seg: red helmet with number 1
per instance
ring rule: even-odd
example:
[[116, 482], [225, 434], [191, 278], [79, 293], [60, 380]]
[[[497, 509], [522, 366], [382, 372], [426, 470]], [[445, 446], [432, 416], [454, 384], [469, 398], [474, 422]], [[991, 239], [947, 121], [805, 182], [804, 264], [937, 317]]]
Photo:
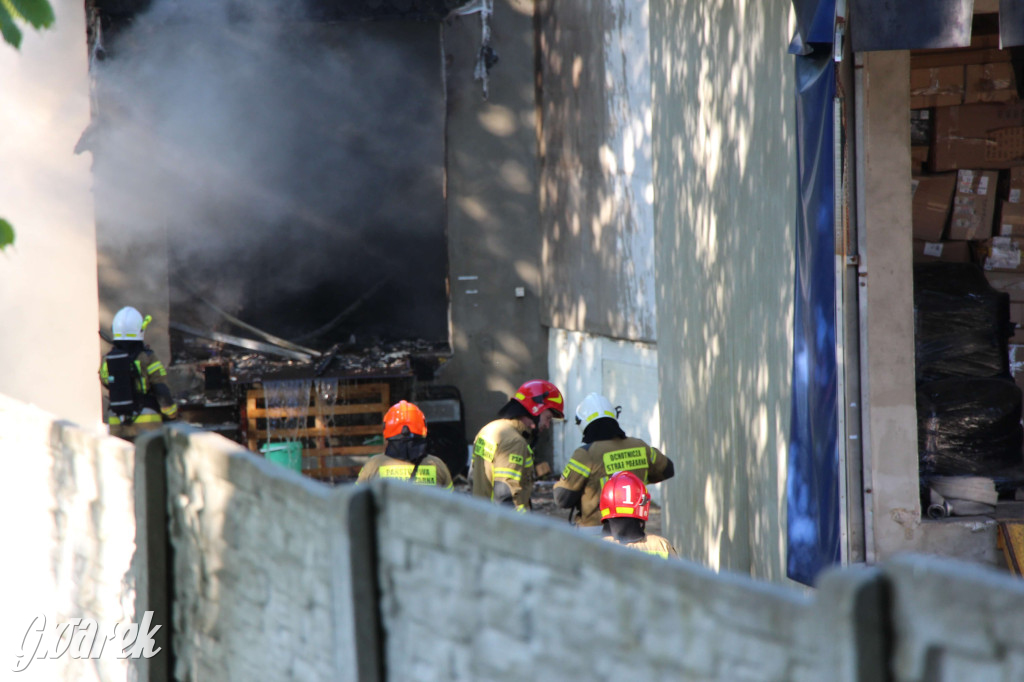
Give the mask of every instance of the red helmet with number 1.
[[651, 500], [647, 487], [640, 478], [630, 471], [622, 471], [613, 475], [603, 486], [600, 502], [600, 511], [602, 520], [625, 517], [639, 519], [644, 521], [648, 520], [649, 510]]
[[564, 419], [564, 400], [560, 391], [553, 383], [545, 380], [530, 380], [521, 385], [513, 398], [523, 406], [533, 417], [537, 417], [545, 410], [551, 409], [559, 419]]
[[427, 431], [424, 413], [414, 404], [403, 400], [391, 407], [385, 415], [383, 437], [387, 439], [401, 435], [403, 431], [403, 427], [407, 427], [410, 434], [426, 437]]

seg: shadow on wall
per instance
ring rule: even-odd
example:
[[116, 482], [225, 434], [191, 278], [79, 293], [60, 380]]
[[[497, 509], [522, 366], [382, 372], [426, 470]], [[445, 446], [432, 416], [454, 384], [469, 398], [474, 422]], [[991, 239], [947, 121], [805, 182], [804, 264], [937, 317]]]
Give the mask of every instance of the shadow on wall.
[[790, 2], [747, 3], [740, 0], [651, 0], [651, 46], [660, 378], [663, 440], [679, 457], [667, 501], [667, 528], [684, 555], [710, 565], [778, 579], [784, 575], [785, 446], [788, 438], [794, 256], [795, 151], [792, 60], [788, 53]]
[[[501, 58], [488, 75], [486, 99], [483, 82], [475, 76], [485, 27], [481, 13], [457, 16], [442, 24], [446, 94], [446, 174], [450, 299], [453, 358], [442, 369], [445, 380], [459, 386], [466, 400], [467, 434], [469, 438], [490, 419], [503, 401], [526, 379], [546, 376], [546, 332], [541, 323], [538, 300], [541, 290], [537, 196], [536, 142], [534, 71], [533, 4], [516, 0], [497, 0], [489, 21], [491, 45]], [[504, 394], [501, 403], [492, 406], [489, 396], [493, 392]]]
[[597, 3], [582, 0], [539, 2], [542, 133], [541, 138], [541, 210], [546, 313], [553, 327], [649, 342], [656, 338], [653, 262], [653, 221], [651, 159], [651, 105], [647, 3], [624, 1]]

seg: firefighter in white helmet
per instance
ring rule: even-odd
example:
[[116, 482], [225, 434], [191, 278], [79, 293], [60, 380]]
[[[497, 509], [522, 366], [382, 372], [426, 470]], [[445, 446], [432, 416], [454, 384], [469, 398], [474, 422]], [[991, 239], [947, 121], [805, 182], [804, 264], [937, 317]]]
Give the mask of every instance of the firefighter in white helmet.
[[564, 403], [561, 391], [552, 383], [545, 380], [531, 380], [522, 384], [514, 395], [499, 411], [496, 419], [483, 427], [474, 439], [472, 466], [472, 494], [525, 512], [532, 508], [531, 497], [535, 479], [533, 448], [537, 435], [550, 427], [553, 420], [564, 418]]
[[649, 515], [650, 497], [647, 487], [633, 472], [623, 471], [615, 474], [606, 482], [602, 490], [599, 511], [605, 531], [604, 539], [633, 549], [664, 558], [677, 557], [677, 553], [667, 539], [657, 535], [646, 533], [646, 525]]
[[159, 428], [163, 421], [175, 419], [179, 411], [166, 380], [167, 373], [165, 367], [150, 348], [144, 344], [145, 330], [151, 320], [150, 316], [143, 317], [137, 309], [129, 306], [118, 311], [112, 322], [113, 348], [103, 359], [99, 372], [101, 382], [108, 392], [106, 420], [112, 435], [132, 441], [143, 432]]
[[427, 428], [424, 414], [414, 403], [403, 400], [391, 407], [385, 415], [383, 433], [386, 443], [385, 452], [372, 457], [360, 470], [356, 483], [362, 483], [377, 478], [386, 478], [406, 481], [421, 485], [437, 486], [447, 490], [453, 490], [453, 483], [449, 470], [443, 460], [428, 453]]
[[574, 452], [553, 489], [554, 502], [560, 507], [579, 511], [576, 524], [582, 529], [597, 533], [601, 526], [600, 503], [602, 490], [609, 477], [621, 471], [630, 471], [645, 483], [655, 483], [669, 479], [674, 475], [674, 464], [661, 451], [640, 439], [628, 437], [618, 423], [618, 411], [605, 396], [591, 392], [576, 408], [576, 422], [583, 434], [582, 443]]

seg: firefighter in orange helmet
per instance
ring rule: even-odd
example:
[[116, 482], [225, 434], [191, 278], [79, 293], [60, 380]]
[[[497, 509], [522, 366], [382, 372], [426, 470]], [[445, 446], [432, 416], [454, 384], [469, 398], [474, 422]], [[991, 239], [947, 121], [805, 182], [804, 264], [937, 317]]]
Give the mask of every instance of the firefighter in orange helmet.
[[539, 433], [549, 428], [553, 419], [564, 419], [564, 402], [561, 392], [553, 383], [545, 380], [530, 380], [521, 385], [514, 396], [498, 411], [497, 418], [483, 427], [474, 440], [472, 464], [472, 491], [474, 496], [486, 498], [500, 504], [512, 506], [518, 511], [530, 510], [534, 478], [533, 446]]
[[603, 520], [599, 507], [604, 486], [610, 476], [619, 471], [631, 471], [644, 483], [658, 483], [674, 476], [674, 463], [658, 449], [637, 438], [628, 437], [618, 423], [618, 411], [605, 396], [591, 392], [576, 408], [576, 421], [582, 432], [582, 443], [574, 452], [553, 489], [554, 502], [560, 507], [579, 510], [578, 526], [582, 530], [597, 533]]
[[452, 491], [453, 483], [449, 470], [442, 460], [427, 453], [427, 429], [424, 414], [415, 404], [403, 400], [391, 407], [385, 415], [383, 434], [386, 442], [385, 453], [373, 456], [362, 468], [358, 476], [357, 484], [377, 478], [397, 479], [421, 485], [433, 485]]
[[649, 515], [650, 497], [645, 484], [633, 472], [623, 471], [615, 474], [607, 481], [602, 490], [600, 505], [600, 513], [606, 534], [603, 539], [664, 558], [677, 557], [676, 551], [664, 537], [645, 533], [645, 526]]

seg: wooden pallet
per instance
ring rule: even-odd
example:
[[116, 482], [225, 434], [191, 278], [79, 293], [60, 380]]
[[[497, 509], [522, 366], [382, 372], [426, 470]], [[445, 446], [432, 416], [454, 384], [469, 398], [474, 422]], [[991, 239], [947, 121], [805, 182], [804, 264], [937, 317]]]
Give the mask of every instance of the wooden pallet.
[[[386, 383], [354, 383], [337, 386], [337, 395], [335, 401], [326, 401], [312, 387], [305, 405], [267, 408], [263, 386], [257, 384], [247, 392], [248, 448], [257, 453], [265, 443], [298, 440], [303, 443], [303, 474], [322, 480], [332, 480], [355, 477], [369, 456], [383, 452], [383, 444], [363, 445], [365, 439], [382, 435], [384, 413], [390, 408], [390, 386]], [[275, 420], [286, 421], [287, 426], [274, 428]]]

